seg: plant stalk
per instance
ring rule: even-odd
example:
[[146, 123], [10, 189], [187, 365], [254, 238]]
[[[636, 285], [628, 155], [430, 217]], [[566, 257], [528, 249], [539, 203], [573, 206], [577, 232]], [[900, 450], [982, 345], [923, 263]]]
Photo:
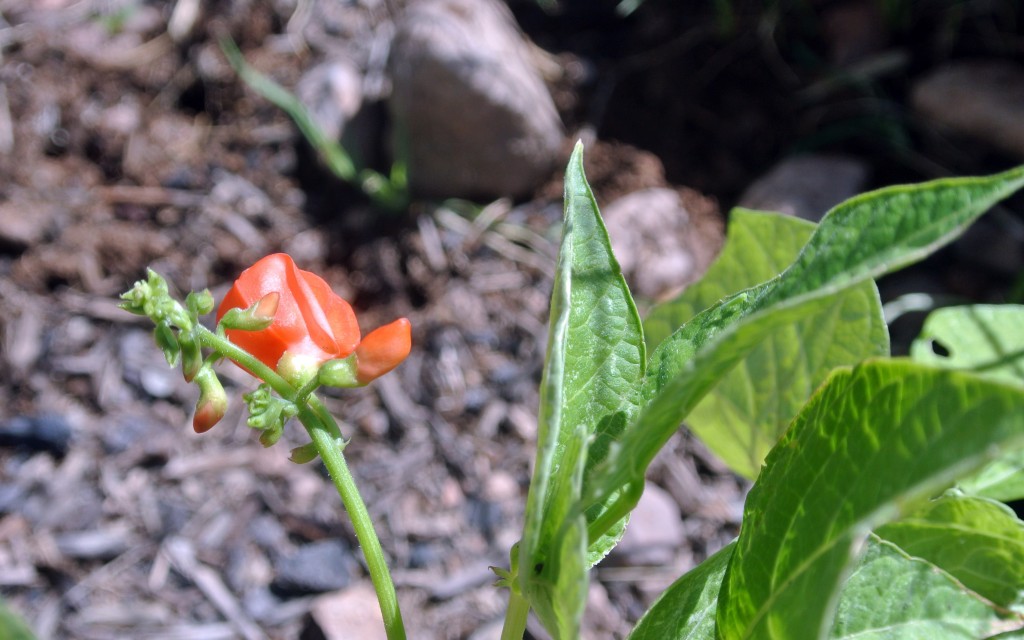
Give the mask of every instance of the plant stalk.
[[406, 634], [395, 590], [381, 544], [374, 529], [370, 515], [360, 495], [342, 452], [344, 444], [337, 423], [315, 396], [300, 397], [300, 392], [269, 367], [243, 349], [204, 327], [198, 327], [198, 335], [203, 345], [236, 362], [264, 381], [283, 398], [296, 404], [299, 419], [305, 427], [328, 471], [353, 524], [355, 533], [363, 553], [380, 606], [388, 640], [405, 640]]
[[[352, 522], [357, 539], [361, 547], [379, 603], [388, 640], [405, 640], [406, 634], [395, 590], [381, 545], [374, 529], [370, 515], [359, 493], [342, 452], [342, 443], [331, 434], [338, 431], [336, 424], [324, 425], [318, 414], [327, 412], [314, 411], [309, 407], [301, 407], [299, 417], [306, 428], [332, 479]], [[309, 402], [319, 404], [314, 397]]]
[[522, 640], [525, 633], [530, 606], [525, 597], [514, 588], [509, 588], [510, 596], [502, 629], [501, 640]]

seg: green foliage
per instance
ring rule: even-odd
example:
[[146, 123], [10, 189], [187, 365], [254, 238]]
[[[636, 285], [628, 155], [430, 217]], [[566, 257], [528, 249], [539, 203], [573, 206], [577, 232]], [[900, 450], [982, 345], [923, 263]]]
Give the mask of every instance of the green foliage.
[[[775, 215], [735, 211], [726, 248], [701, 283], [652, 313], [644, 324], [652, 354], [646, 362], [643, 335], [582, 171], [579, 146], [567, 169], [564, 235], [553, 295], [547, 358], [542, 384], [537, 457], [512, 589], [522, 593], [554, 638], [577, 638], [587, 591], [587, 569], [617, 542], [625, 517], [640, 498], [647, 466], [683, 420], [737, 472], [758, 480], [747, 499], [740, 538], [674, 583], [639, 622], [630, 638], [983, 638], [1024, 628], [1024, 620], [1015, 613], [1024, 584], [1020, 521], [1010, 511], [982, 495], [997, 490], [1008, 496], [1024, 485], [1013, 478], [1024, 462], [1024, 382], [1020, 367], [1024, 344], [1017, 310], [1004, 308], [941, 312], [926, 327], [913, 360], [887, 360], [888, 340], [873, 279], [918, 260], [952, 240], [988, 208], [1024, 185], [1024, 167], [987, 178], [952, 179], [880, 190], [841, 203], [816, 226]], [[980, 483], [979, 469], [1002, 461], [1001, 480]], [[961, 489], [931, 500], [955, 484]]]
[[894, 360], [873, 360], [854, 368], [837, 371], [802, 411], [787, 434], [771, 452], [761, 475], [747, 499], [742, 530], [721, 591], [717, 620], [721, 636], [741, 638], [821, 638], [829, 631], [843, 582], [870, 530], [919, 506], [963, 474], [983, 465], [996, 447], [1017, 447], [1024, 444], [1024, 389], [977, 376]]
[[[968, 370], [1010, 381], [1024, 382], [1024, 307], [1017, 305], [976, 305], [940, 309], [929, 315], [919, 336], [911, 345], [911, 357], [917, 361], [944, 367]], [[1006, 452], [976, 474], [961, 480], [960, 487], [968, 494], [1006, 501], [1024, 499], [1024, 450]]]
[[[764, 458], [814, 390], [834, 367], [855, 363], [869, 357], [889, 354], [889, 342], [877, 290], [872, 280], [866, 280], [828, 299], [828, 303], [802, 318], [771, 333], [719, 382], [688, 416], [688, 426], [738, 474], [755, 479]], [[792, 217], [739, 210], [732, 212], [728, 233], [729, 241], [704, 278], [675, 299], [652, 310], [644, 324], [648, 345], [656, 345], [701, 311], [726, 296], [772, 278], [794, 260], [815, 229], [815, 225]]]
[[997, 501], [951, 493], [930, 502], [912, 514], [877, 530], [878, 536], [897, 545], [907, 553], [926, 560], [950, 574], [966, 587], [1000, 607], [1019, 609], [1022, 602], [1020, 567], [1024, 567], [1024, 525], [1007, 506]]
[[611, 250], [608, 237], [582, 168], [582, 145], [577, 145], [566, 172], [564, 233], [552, 299], [546, 362], [542, 383], [537, 460], [528, 498], [523, 540], [519, 548], [520, 588], [547, 627], [557, 638], [576, 638], [587, 592], [586, 569], [606, 553], [620, 536], [621, 527], [589, 544], [586, 523], [601, 516], [600, 509], [585, 513], [578, 508], [584, 479], [607, 454], [610, 445], [639, 408], [639, 383], [643, 374], [645, 352], [639, 316]]
[[988, 637], [1002, 629], [1013, 629], [1020, 622], [1009, 620], [987, 602], [967, 590], [952, 577], [926, 561], [912, 557], [896, 546], [869, 535], [866, 554], [846, 581], [829, 638], [837, 640], [966, 640]]

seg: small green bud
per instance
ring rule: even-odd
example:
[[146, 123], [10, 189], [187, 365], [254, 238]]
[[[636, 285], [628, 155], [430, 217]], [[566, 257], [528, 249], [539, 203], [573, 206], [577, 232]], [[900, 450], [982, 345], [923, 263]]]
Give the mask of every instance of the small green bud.
[[297, 414], [297, 409], [294, 403], [274, 395], [268, 384], [261, 384], [255, 391], [242, 395], [249, 409], [250, 416], [247, 420], [248, 426], [262, 431], [260, 441], [265, 447], [274, 444], [281, 437], [285, 423]]
[[197, 402], [193, 423], [194, 430], [198, 433], [202, 433], [213, 427], [225, 414], [228, 402], [226, 394], [216, 374], [211, 366], [207, 365], [200, 368], [195, 377], [196, 382], [200, 388], [200, 396]]
[[280, 294], [272, 291], [246, 309], [236, 308], [230, 309], [224, 314], [219, 323], [221, 328], [248, 331], [258, 331], [268, 328], [273, 322], [280, 300]]
[[212, 294], [207, 288], [199, 292], [190, 292], [186, 297], [186, 305], [191, 315], [196, 317], [210, 313], [214, 309], [215, 302]]
[[203, 364], [203, 359], [201, 349], [198, 341], [193, 332], [180, 332], [178, 338], [181, 350], [182, 366], [184, 378], [188, 383], [193, 380]]
[[320, 367], [318, 375], [320, 383], [325, 386], [345, 388], [351, 388], [365, 386], [364, 384], [359, 382], [357, 375], [358, 365], [355, 353], [346, 358], [327, 361]]

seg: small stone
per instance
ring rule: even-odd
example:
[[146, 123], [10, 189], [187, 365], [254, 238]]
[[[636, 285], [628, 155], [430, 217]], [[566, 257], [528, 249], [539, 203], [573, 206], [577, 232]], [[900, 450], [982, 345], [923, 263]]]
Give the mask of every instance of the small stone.
[[[361, 640], [385, 640], [386, 636], [379, 604], [372, 586], [364, 582], [342, 591], [321, 596], [314, 601], [310, 612], [311, 620], [310, 625], [319, 631], [324, 640], [348, 640], [357, 638]], [[307, 628], [301, 637], [313, 637], [314, 631]]]
[[33, 451], [46, 451], [59, 456], [65, 455], [69, 448], [72, 435], [72, 430], [70, 425], [64, 417], [56, 414], [44, 414], [39, 416], [17, 416], [0, 424], [0, 445], [23, 448]]
[[678, 505], [668, 493], [655, 485], [648, 483], [638, 504], [631, 514], [624, 536], [612, 552], [609, 560], [621, 565], [632, 566], [658, 566], [669, 564], [684, 541], [685, 535], [681, 513]]
[[297, 96], [307, 108], [316, 123], [330, 140], [339, 141], [357, 169], [379, 164], [384, 130], [384, 109], [380, 102], [366, 100], [363, 75], [358, 67], [348, 59], [340, 58], [327, 61], [314, 67], [304, 74], [296, 88]]
[[52, 207], [39, 203], [9, 201], [0, 203], [0, 252], [12, 251], [19, 253], [43, 241], [46, 236], [55, 217]]
[[673, 296], [702, 275], [721, 246], [722, 233], [716, 205], [710, 200], [689, 189], [651, 188], [631, 193], [616, 200], [604, 207], [603, 215], [615, 255], [634, 295], [649, 300], [659, 300]]
[[865, 164], [853, 158], [831, 155], [802, 155], [785, 159], [748, 187], [739, 200], [738, 206], [761, 211], [778, 212], [816, 222], [831, 208], [862, 191], [869, 175]]
[[507, 6], [497, 0], [425, 0], [409, 5], [398, 21], [388, 64], [393, 86], [389, 105], [395, 124], [397, 157], [405, 159], [411, 188], [419, 194], [441, 197], [469, 197], [483, 200], [501, 196], [523, 196], [537, 187], [551, 173], [562, 143], [563, 128], [551, 97], [537, 69], [530, 62], [530, 47], [518, 28]]
[[1024, 67], [1003, 61], [980, 61], [976, 62], [960, 62], [943, 67], [917, 82], [912, 91], [912, 103], [917, 112], [937, 125], [954, 133], [976, 139], [1020, 157], [1024, 157]]
[[277, 595], [300, 595], [330, 591], [346, 587], [350, 582], [357, 565], [348, 547], [342, 540], [335, 539], [314, 542], [301, 547], [293, 553], [279, 557], [274, 563], [276, 576], [271, 587]]

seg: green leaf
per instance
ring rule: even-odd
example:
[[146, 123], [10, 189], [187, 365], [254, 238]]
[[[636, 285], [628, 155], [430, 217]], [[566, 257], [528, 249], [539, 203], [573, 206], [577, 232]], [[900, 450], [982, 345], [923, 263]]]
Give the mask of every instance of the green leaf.
[[738, 208], [730, 212], [725, 246], [700, 281], [690, 286], [675, 299], [655, 306], [644, 320], [644, 333], [648, 348], [653, 349], [701, 311], [712, 306], [721, 299], [774, 277], [792, 263], [817, 227], [814, 223], [781, 214], [761, 212]]
[[519, 561], [521, 588], [547, 629], [558, 638], [576, 638], [587, 594], [586, 568], [618, 540], [610, 536], [595, 540], [588, 555], [587, 517], [598, 518], [603, 511], [599, 505], [586, 515], [578, 507], [583, 484], [589, 470], [606, 457], [609, 445], [638, 410], [638, 389], [643, 373], [645, 355], [640, 320], [611, 248], [595, 202], [582, 170], [582, 145], [578, 144], [568, 165], [565, 182], [565, 218], [562, 243], [552, 298], [548, 346], [542, 383], [538, 431], [538, 453], [529, 494]]
[[21, 617], [17, 614], [2, 600], [0, 600], [0, 638], [7, 640], [34, 640], [35, 636], [31, 630]]
[[735, 543], [731, 543], [674, 582], [648, 609], [628, 636], [626, 640], [715, 640], [715, 615], [719, 590]]
[[975, 305], [939, 309], [928, 316], [921, 333], [911, 346], [911, 357], [917, 361], [944, 367], [969, 370], [1013, 381], [1024, 382], [1024, 305]]
[[[755, 479], [764, 458], [814, 390], [835, 367], [854, 364], [870, 357], [889, 354], [889, 339], [877, 290], [872, 280], [866, 280], [830, 298], [828, 303], [795, 323], [779, 328], [758, 345], [695, 407], [686, 422], [702, 441], [738, 474]], [[816, 225], [792, 217], [739, 210], [732, 212], [727, 245], [700, 283], [687, 289], [680, 297], [655, 309], [644, 325], [649, 341], [657, 340], [721, 298], [777, 275], [799, 255]]]
[[960, 476], [981, 466], [1001, 447], [1012, 448], [1024, 445], [1024, 389], [975, 375], [926, 367], [905, 361], [879, 360], [836, 372], [799, 415], [789, 431], [767, 457], [766, 466], [747, 499], [741, 532], [719, 597], [718, 624], [721, 638], [822, 638], [829, 630], [841, 585], [871, 529], [914, 510]]
[[[1024, 305], [974, 305], [939, 309], [928, 316], [920, 335], [911, 345], [911, 357], [917, 361], [944, 367], [969, 370], [1011, 381], [1024, 382]], [[972, 477], [962, 480], [960, 486], [963, 491], [969, 494], [1005, 501], [1024, 499], [1024, 451], [1011, 451], [988, 465]]]
[[1006, 502], [1024, 499], [1024, 450], [1008, 451], [996, 460], [990, 463], [975, 474], [960, 480], [958, 487], [967, 494]]
[[1021, 620], [1016, 618], [1006, 619], [990, 605], [968, 591], [950, 576], [924, 560], [911, 557], [894, 545], [870, 535], [866, 553], [845, 584], [830, 637], [835, 640], [972, 640], [987, 637], [994, 633], [1021, 627]]
[[[656, 348], [648, 364], [645, 386], [646, 403], [634, 422], [624, 431], [600, 475], [599, 484], [588, 490], [588, 502], [605, 503], [623, 487], [640, 483], [650, 462], [694, 407], [737, 363], [780, 327], [796, 322], [833, 304], [830, 298], [868, 279], [882, 275], [921, 258], [951, 240], [993, 204], [1024, 186], [1023, 167], [987, 178], [946, 179], [913, 186], [892, 187], [853, 198], [832, 210], [823, 220], [796, 261], [779, 276], [722, 301], [699, 314]], [[633, 491], [615, 509], [627, 512], [635, 503]], [[592, 537], [601, 531], [592, 526]]]
[[897, 545], [906, 553], [926, 560], [954, 576], [965, 586], [1003, 608], [1021, 605], [1024, 580], [1021, 570], [1024, 565], [1024, 525], [1006, 505], [988, 499], [949, 494], [930, 502], [914, 513], [898, 521], [886, 525], [876, 531], [878, 536]]

